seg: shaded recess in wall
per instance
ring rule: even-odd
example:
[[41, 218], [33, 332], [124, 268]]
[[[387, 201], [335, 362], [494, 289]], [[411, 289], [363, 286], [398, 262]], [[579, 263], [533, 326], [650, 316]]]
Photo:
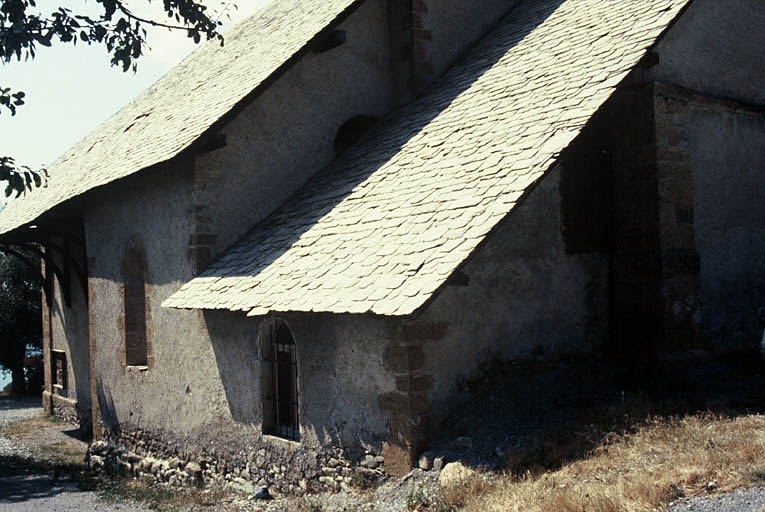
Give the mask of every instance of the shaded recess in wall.
[[100, 419], [105, 427], [110, 430], [118, 427], [119, 423], [114, 401], [110, 390], [99, 376], [96, 383], [96, 397], [100, 418], [94, 418], [94, 424]]
[[346, 30], [334, 30], [319, 38], [313, 43], [312, 48], [316, 53], [324, 53], [344, 44], [346, 41]]
[[136, 241], [131, 241], [125, 249], [122, 265], [123, 283], [123, 303], [125, 350], [125, 364], [131, 366], [148, 364], [148, 343], [147, 328], [148, 322], [146, 288], [146, 279], [147, 269], [145, 253], [141, 245]]
[[367, 132], [373, 127], [377, 120], [371, 116], [359, 115], [348, 120], [339, 128], [335, 138], [333, 146], [336, 154], [340, 154], [349, 148], [355, 143]]
[[586, 127], [562, 155], [562, 171], [560, 188], [562, 215], [561, 227], [567, 253], [572, 254], [594, 252], [606, 252], [610, 250], [612, 215], [612, 191], [613, 187], [611, 151], [609, 147], [609, 126], [607, 116], [601, 112], [592, 118]]

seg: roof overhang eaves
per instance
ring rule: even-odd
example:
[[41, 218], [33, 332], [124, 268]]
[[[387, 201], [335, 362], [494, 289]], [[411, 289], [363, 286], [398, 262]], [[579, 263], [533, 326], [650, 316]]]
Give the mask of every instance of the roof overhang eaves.
[[[167, 160], [154, 163], [127, 175], [98, 184], [50, 206], [39, 214], [32, 216], [9, 227], [0, 227], [0, 240], [6, 240], [16, 238], [26, 239], [26, 235], [20, 234], [28, 230], [32, 230], [37, 233], [49, 232], [56, 232], [55, 225], [75, 219], [81, 219], [83, 210], [89, 198], [102, 192], [108, 187], [125, 181], [141, 173], [163, 169], [174, 161], [184, 158], [185, 154], [189, 153], [190, 148], [186, 148]], [[34, 190], [28, 193], [33, 198]]]

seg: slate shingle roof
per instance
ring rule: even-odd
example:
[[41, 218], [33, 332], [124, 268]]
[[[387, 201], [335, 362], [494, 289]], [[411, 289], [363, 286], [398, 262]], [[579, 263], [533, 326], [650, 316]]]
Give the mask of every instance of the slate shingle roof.
[[166, 307], [242, 310], [251, 315], [291, 311], [406, 315], [416, 312], [477, 247], [495, 225], [512, 210], [525, 190], [540, 178], [684, 6], [688, 0], [527, 0], [518, 7], [429, 93], [409, 107], [388, 117], [380, 128], [306, 184], [295, 197], [272, 214], [202, 273], [165, 301]]
[[50, 175], [47, 187], [36, 190], [10, 203], [0, 214], [0, 234], [34, 221], [47, 210], [94, 188], [130, 175], [150, 166], [170, 159], [192, 144], [216, 122], [281, 68], [315, 36], [358, 4], [359, 0], [273, 0], [270, 4], [239, 24], [226, 35], [223, 48], [216, 40], [204, 44], [142, 94], [69, 150], [48, 168]]

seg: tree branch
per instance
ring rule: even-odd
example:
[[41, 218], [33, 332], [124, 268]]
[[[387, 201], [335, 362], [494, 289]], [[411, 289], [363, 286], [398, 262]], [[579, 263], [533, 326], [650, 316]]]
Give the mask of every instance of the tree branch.
[[162, 22], [141, 17], [133, 13], [120, 1], [116, 1], [117, 8], [122, 12], [128, 17], [134, 20], [154, 26], [162, 28], [167, 28], [173, 30], [189, 30], [190, 27], [186, 26], [186, 27], [179, 25], [172, 25], [166, 24]]
[[[209, 40], [217, 37], [223, 45], [223, 37], [217, 30], [222, 23], [209, 17], [206, 12], [207, 8], [197, 0], [164, 0], [165, 13], [176, 20], [178, 24], [168, 23], [137, 15], [125, 5], [124, 0], [95, 0], [103, 9], [102, 15], [95, 19], [88, 16], [74, 13], [69, 9], [62, 7], [46, 16], [28, 12], [28, 8], [36, 6], [34, 0], [0, 0], [0, 62], [34, 58], [36, 54], [37, 45], [49, 47], [55, 41], [75, 44], [79, 41], [83, 43], [104, 45], [111, 56], [111, 65], [118, 65], [125, 71], [138, 69], [136, 62], [144, 53], [147, 32], [141, 24], [182, 31], [197, 44], [203, 35]], [[48, 174], [45, 169], [33, 170], [28, 167], [17, 165], [12, 158], [0, 156], [0, 182], [6, 181], [5, 196], [22, 195], [26, 190], [43, 185]], [[24, 103], [24, 93], [7, 87], [0, 87], [0, 113], [5, 110], [13, 116]], [[115, 19], [115, 13], [120, 13]]]

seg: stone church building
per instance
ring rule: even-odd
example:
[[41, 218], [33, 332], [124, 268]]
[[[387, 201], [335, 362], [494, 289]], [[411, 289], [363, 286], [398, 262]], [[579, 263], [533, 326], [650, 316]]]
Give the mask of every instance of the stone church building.
[[612, 346], [634, 359], [697, 347], [726, 348], [757, 343], [757, 309], [765, 304], [765, 6], [759, 0], [275, 0], [228, 33], [224, 45], [205, 44], [51, 165], [48, 185], [15, 200], [0, 213], [0, 239], [12, 243], [39, 242], [44, 248], [45, 410], [77, 420], [122, 453], [118, 462], [137, 472], [146, 456], [172, 463], [175, 479], [207, 479], [217, 472], [274, 486], [284, 493], [330, 487], [347, 476], [338, 461], [373, 457], [391, 474], [404, 474], [452, 403], [458, 384], [491, 358], [522, 358], [532, 353], [589, 352]]

